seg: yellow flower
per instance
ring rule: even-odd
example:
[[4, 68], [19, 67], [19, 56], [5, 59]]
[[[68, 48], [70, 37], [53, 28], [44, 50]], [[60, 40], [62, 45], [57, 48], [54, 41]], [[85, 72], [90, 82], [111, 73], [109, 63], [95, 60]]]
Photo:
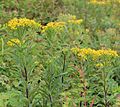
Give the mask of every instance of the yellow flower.
[[109, 0], [100, 0], [102, 1], [98, 0], [90, 0], [90, 2], [89, 3], [101, 5], [104, 5], [110, 2]]
[[49, 29], [51, 28], [54, 29], [59, 28], [65, 26], [65, 22], [49, 22], [47, 25], [42, 27], [42, 32], [44, 32]]
[[103, 50], [98, 50], [98, 53], [102, 55], [103, 55], [116, 56], [118, 56], [117, 52], [113, 50], [110, 49], [106, 50], [102, 49]]
[[99, 63], [95, 65], [97, 66], [95, 67], [101, 67], [105, 66], [101, 63]]
[[75, 14], [74, 16], [73, 14], [71, 17], [72, 20], [75, 20], [76, 18]]
[[83, 59], [87, 59], [87, 56], [90, 56], [88, 55], [92, 56], [93, 60], [95, 60], [99, 58], [104, 55], [106, 56], [110, 56], [117, 57], [118, 55], [116, 51], [110, 49], [106, 50], [100, 49], [102, 50], [96, 50], [89, 48], [82, 48], [84, 49], [76, 48], [72, 48], [71, 51], [80, 58], [81, 56]]
[[7, 44], [9, 46], [14, 46], [15, 44], [20, 45], [21, 43], [19, 39], [12, 39], [8, 41]]
[[84, 21], [81, 19], [77, 20], [68, 20], [68, 23], [76, 24], [80, 24]]
[[18, 28], [19, 27], [25, 27], [25, 26], [29, 27], [33, 27], [38, 26], [38, 27], [42, 25], [41, 24], [37, 23], [33, 20], [32, 20], [25, 18], [21, 18], [17, 19], [19, 18], [15, 18], [13, 19], [9, 21], [8, 20], [7, 26], [14, 30]]
[[75, 47], [77, 48], [72, 48], [71, 51], [75, 54], [77, 54], [79, 52], [80, 48], [79, 48]]

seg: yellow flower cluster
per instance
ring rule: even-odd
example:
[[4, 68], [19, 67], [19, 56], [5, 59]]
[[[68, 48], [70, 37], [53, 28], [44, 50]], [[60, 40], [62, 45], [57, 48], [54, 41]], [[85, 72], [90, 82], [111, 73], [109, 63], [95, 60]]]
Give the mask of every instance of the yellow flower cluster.
[[90, 0], [90, 3], [95, 4], [104, 5], [110, 2], [108, 1], [110, 0]]
[[83, 59], [87, 59], [88, 54], [89, 55], [92, 56], [93, 59], [97, 59], [102, 56], [104, 55], [107, 56], [111, 56], [115, 57], [118, 56], [117, 52], [113, 50], [110, 49], [106, 50], [100, 49], [102, 50], [96, 50], [89, 48], [82, 48], [84, 49], [76, 48], [72, 48], [71, 51], [78, 56], [78, 57]]
[[103, 5], [111, 3], [120, 3], [120, 0], [90, 0], [90, 2], [89, 3], [101, 5]]
[[11, 28], [12, 29], [18, 29], [16, 28], [21, 26], [22, 27], [29, 26], [27, 27], [32, 27], [39, 26], [37, 27], [41, 26], [41, 25], [33, 20], [32, 20], [25, 18], [21, 18], [17, 19], [19, 18], [15, 18], [13, 19], [9, 21], [8, 20], [7, 26]]
[[101, 63], [99, 63], [95, 65], [97, 66], [95, 67], [103, 67], [105, 65]]
[[78, 19], [73, 19], [75, 20], [68, 20], [69, 23], [76, 24], [80, 24], [84, 21], [82, 19], [76, 20]]
[[65, 22], [49, 22], [47, 25], [42, 27], [42, 32], [44, 32], [50, 28], [54, 28], [53, 29], [65, 26]]
[[72, 19], [71, 19], [66, 22], [50, 22], [45, 26], [42, 27], [42, 33], [43, 33], [49, 29], [52, 28], [53, 29], [60, 28], [64, 27], [67, 23], [67, 22], [73, 24], [80, 24], [84, 21], [81, 19], [77, 20], [75, 15], [74, 17], [73, 15]]
[[16, 43], [16, 45], [20, 45], [21, 44], [20, 40], [15, 38], [16, 39], [12, 39], [7, 42], [7, 45], [10, 46], [14, 46]]
[[67, 21], [68, 23], [77, 24], [81, 24], [83, 21], [83, 19], [77, 19], [75, 15], [72, 15], [70, 19]]

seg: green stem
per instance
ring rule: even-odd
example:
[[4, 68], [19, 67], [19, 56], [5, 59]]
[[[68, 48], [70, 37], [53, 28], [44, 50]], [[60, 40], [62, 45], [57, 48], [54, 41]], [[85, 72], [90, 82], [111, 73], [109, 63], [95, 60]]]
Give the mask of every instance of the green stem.
[[[26, 91], [26, 97], [28, 100], [29, 101], [29, 96], [28, 83], [28, 75], [26, 67], [24, 67], [25, 78], [26, 84], [25, 93]], [[29, 102], [28, 107], [29, 107], [30, 103], [31, 102]]]
[[53, 107], [53, 103], [51, 94], [49, 94], [50, 103], [50, 107]]
[[1, 39], [2, 45], [1, 44], [2, 49], [1, 51], [2, 61], [2, 65], [4, 62], [3, 63], [4, 51], [4, 41], [2, 37]]
[[[64, 56], [63, 63], [63, 69], [62, 70], [64, 74], [66, 62], [66, 56], [63, 52], [63, 58]], [[64, 81], [64, 79], [62, 75], [62, 84]]]
[[1, 38], [2, 46], [2, 57], [4, 54], [4, 42], [3, 38]]
[[103, 73], [103, 80], [104, 84], [103, 85], [104, 95], [105, 107], [109, 107], [108, 104], [107, 97], [107, 93], [106, 80], [106, 74], [104, 70]]

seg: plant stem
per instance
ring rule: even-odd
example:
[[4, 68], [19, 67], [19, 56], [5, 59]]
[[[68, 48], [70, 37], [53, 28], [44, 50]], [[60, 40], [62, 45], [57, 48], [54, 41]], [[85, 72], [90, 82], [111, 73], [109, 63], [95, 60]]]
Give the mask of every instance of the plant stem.
[[2, 53], [1, 55], [2, 57], [2, 65], [4, 63], [3, 59], [4, 53], [4, 42], [3, 38], [1, 38], [2, 46], [1, 45], [2, 49], [2, 51], [1, 49]]
[[25, 75], [25, 80], [27, 85], [26, 86], [26, 98], [29, 98], [28, 85], [28, 79], [26, 67], [24, 67]]
[[3, 38], [1, 38], [2, 46], [2, 57], [4, 53], [4, 43]]
[[103, 80], [104, 82], [103, 87], [104, 91], [104, 95], [105, 107], [110, 107], [108, 105], [107, 96], [106, 83], [106, 75], [104, 70], [103, 73]]
[[[62, 70], [64, 74], [66, 62], [66, 56], [63, 52], [63, 58], [64, 56], [63, 63], [63, 69]], [[64, 79], [62, 75], [62, 84], [64, 81]]]
[[53, 107], [52, 102], [52, 97], [49, 93], [50, 104], [51, 102], [50, 107]]
[[86, 93], [87, 89], [85, 83], [85, 79], [83, 77], [84, 81], [83, 79], [84, 92], [84, 97], [85, 99], [84, 103], [84, 107], [88, 107], [87, 106], [86, 96], [87, 92]]

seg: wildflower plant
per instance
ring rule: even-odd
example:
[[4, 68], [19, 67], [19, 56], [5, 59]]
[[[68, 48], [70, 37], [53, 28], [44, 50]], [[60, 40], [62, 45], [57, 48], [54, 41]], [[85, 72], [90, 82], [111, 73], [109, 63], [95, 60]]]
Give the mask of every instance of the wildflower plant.
[[[77, 58], [78, 59], [78, 63], [80, 67], [84, 72], [85, 73], [85, 77], [87, 80], [87, 85], [88, 83], [87, 90], [87, 95], [89, 98], [89, 95], [96, 96], [94, 105], [97, 106], [103, 106], [107, 107], [109, 105], [114, 105], [113, 98], [115, 102], [116, 101], [115, 99], [118, 92], [118, 91], [115, 90], [118, 89], [118, 85], [116, 81], [115, 82], [113, 77], [114, 71], [114, 65], [117, 64], [116, 61], [119, 57], [116, 51], [111, 50], [107, 49], [109, 50], [100, 49], [102, 50], [96, 50], [88, 48], [89, 49], [83, 48], [84, 49], [76, 48], [72, 48], [71, 50]], [[88, 104], [90, 100], [86, 98], [86, 99], [88, 102]], [[101, 99], [101, 97], [103, 99], [103, 103]], [[92, 91], [93, 89], [94, 87], [94, 91]], [[111, 93], [113, 94], [110, 94]]]
[[[9, 67], [9, 72], [11, 72], [11, 75], [9, 75], [11, 79], [14, 77], [14, 82], [12, 82], [12, 83], [17, 90], [17, 94], [15, 97], [15, 98], [20, 95], [23, 95], [21, 96], [24, 100], [23, 106], [28, 106], [32, 105], [33, 101], [33, 97], [37, 91], [35, 91], [39, 88], [38, 83], [39, 85], [38, 80], [40, 79], [39, 75], [40, 75], [42, 70], [38, 72], [37, 70], [34, 70], [38, 67], [42, 68], [42, 66], [38, 66], [39, 63], [37, 57], [38, 52], [36, 51], [38, 47], [37, 45], [39, 45], [34, 41], [37, 39], [36, 26], [40, 31], [40, 24], [39, 24], [32, 20], [24, 18], [18, 19], [14, 18], [16, 19], [14, 19], [10, 21], [6, 25], [8, 29], [6, 29], [6, 31], [8, 36], [3, 38], [4, 42], [4, 48], [10, 51], [4, 56], [8, 58], [2, 61], [5, 63], [5, 60], [10, 63], [5, 65], [6, 68]], [[7, 104], [9, 105], [13, 105], [11, 100], [13, 99], [9, 98], [7, 99], [9, 100]], [[14, 89], [10, 84], [10, 88], [9, 91], [15, 90]], [[36, 80], [32, 81], [31, 75], [33, 77], [35, 76]], [[17, 102], [15, 106], [19, 106], [20, 101]], [[33, 33], [31, 34], [30, 35], [30, 30]], [[38, 75], [36, 77], [35, 73], [36, 74]], [[5, 52], [4, 50], [3, 55]], [[19, 92], [20, 90], [20, 94]]]

